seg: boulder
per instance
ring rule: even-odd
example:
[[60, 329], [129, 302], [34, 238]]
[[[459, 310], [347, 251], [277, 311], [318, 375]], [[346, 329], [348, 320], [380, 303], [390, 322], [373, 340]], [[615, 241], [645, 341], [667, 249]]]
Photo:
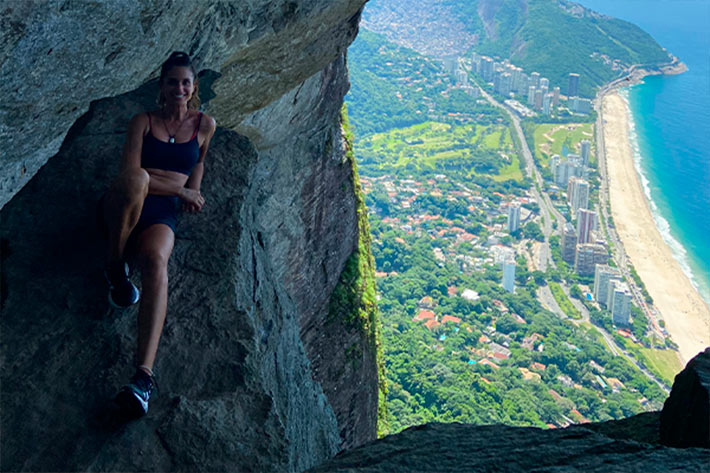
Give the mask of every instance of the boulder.
[[710, 346], [689, 361], [686, 366], [675, 378], [671, 392], [665, 403], [661, 414], [660, 435], [661, 442], [666, 445], [676, 447], [699, 447], [710, 448]]
[[[675, 449], [656, 444], [640, 442], [626, 438], [612, 438], [585, 426], [574, 426], [562, 429], [544, 429], [498, 425], [480, 426], [454, 423], [448, 424], [432, 423], [413, 427], [340, 454], [309, 471], [311, 473], [375, 473], [393, 471], [401, 473], [416, 472], [448, 473], [465, 472], [554, 473], [625, 472], [664, 473], [670, 471], [707, 472], [710, 464], [710, 452], [704, 449]], [[610, 430], [620, 431], [611, 425]], [[647, 418], [640, 423], [648, 423]]]

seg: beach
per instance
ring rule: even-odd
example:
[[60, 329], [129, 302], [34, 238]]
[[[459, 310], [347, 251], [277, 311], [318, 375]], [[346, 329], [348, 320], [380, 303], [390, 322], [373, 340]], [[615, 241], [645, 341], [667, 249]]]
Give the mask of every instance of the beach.
[[710, 310], [690, 281], [659, 232], [653, 217], [634, 163], [634, 158], [629, 136], [629, 123], [631, 119], [627, 103], [617, 92], [605, 94], [602, 100], [602, 115], [604, 148], [603, 152], [606, 166], [612, 215], [617, 232], [627, 255], [645, 285], [665, 323], [665, 328], [679, 348], [680, 359], [685, 363], [710, 344]]

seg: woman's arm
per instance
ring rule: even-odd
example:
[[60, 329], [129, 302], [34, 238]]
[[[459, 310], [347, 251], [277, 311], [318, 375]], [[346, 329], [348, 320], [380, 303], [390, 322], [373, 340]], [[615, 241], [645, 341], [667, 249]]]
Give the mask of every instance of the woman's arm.
[[[216, 129], [216, 122], [213, 118], [203, 113], [203, 119], [201, 123], [199, 131], [205, 134], [205, 138], [200, 148], [200, 156], [186, 184], [183, 192], [188, 191], [197, 192], [199, 195], [202, 180], [204, 173], [204, 159], [210, 143]], [[189, 212], [193, 212], [200, 211], [204, 202], [204, 198], [201, 205], [196, 203], [187, 201], [184, 204], [184, 209]]]
[[187, 188], [199, 191], [204, 173], [204, 158], [207, 152], [211, 140], [216, 128], [216, 123], [214, 119], [206, 114], [203, 114], [203, 120], [200, 127], [200, 132], [204, 133], [205, 138], [200, 148], [200, 155], [198, 161], [193, 170], [186, 184]]

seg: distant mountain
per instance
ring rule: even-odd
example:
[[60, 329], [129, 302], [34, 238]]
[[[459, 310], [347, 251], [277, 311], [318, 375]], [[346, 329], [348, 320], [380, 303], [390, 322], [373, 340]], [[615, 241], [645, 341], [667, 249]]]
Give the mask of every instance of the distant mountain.
[[[671, 57], [650, 35], [631, 23], [599, 14], [578, 4], [564, 0], [411, 0], [405, 2], [395, 0], [371, 0], [365, 10], [362, 27], [385, 35], [391, 40], [428, 55], [460, 55], [474, 51], [481, 54], [508, 60], [529, 73], [535, 71], [550, 79], [551, 84], [559, 86], [565, 95], [568, 87], [568, 73], [580, 73], [580, 95], [590, 97], [594, 95], [596, 88], [622, 74], [623, 70], [634, 64], [653, 65], [670, 62]], [[424, 25], [431, 21], [440, 26], [436, 32]]]

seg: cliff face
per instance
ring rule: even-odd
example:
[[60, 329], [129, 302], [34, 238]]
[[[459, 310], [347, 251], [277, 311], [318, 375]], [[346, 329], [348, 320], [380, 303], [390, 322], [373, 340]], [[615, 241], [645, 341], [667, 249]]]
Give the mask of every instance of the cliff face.
[[[373, 326], [354, 321], [330, 299], [336, 289], [348, 284], [340, 275], [360, 245], [355, 179], [340, 123], [342, 99], [348, 87], [344, 50], [354, 37], [363, 1], [326, 1], [172, 2], [128, 0], [103, 4], [70, 1], [12, 2], [3, 9], [0, 55], [3, 81], [11, 92], [0, 113], [3, 144], [1, 229], [2, 282], [1, 291], [2, 432], [0, 466], [4, 470], [105, 470], [300, 471], [332, 456], [341, 448], [358, 445], [376, 437], [377, 372]], [[201, 214], [183, 216], [170, 266], [168, 316], [156, 364], [160, 391], [147, 418], [127, 424], [116, 424], [106, 405], [130, 374], [135, 340], [136, 308], [120, 312], [108, 308], [102, 272], [104, 244], [95, 227], [95, 204], [116, 173], [129, 117], [155, 105], [155, 72], [171, 50], [188, 50], [200, 65], [203, 103], [220, 125], [207, 157], [203, 191], [208, 203]]]

